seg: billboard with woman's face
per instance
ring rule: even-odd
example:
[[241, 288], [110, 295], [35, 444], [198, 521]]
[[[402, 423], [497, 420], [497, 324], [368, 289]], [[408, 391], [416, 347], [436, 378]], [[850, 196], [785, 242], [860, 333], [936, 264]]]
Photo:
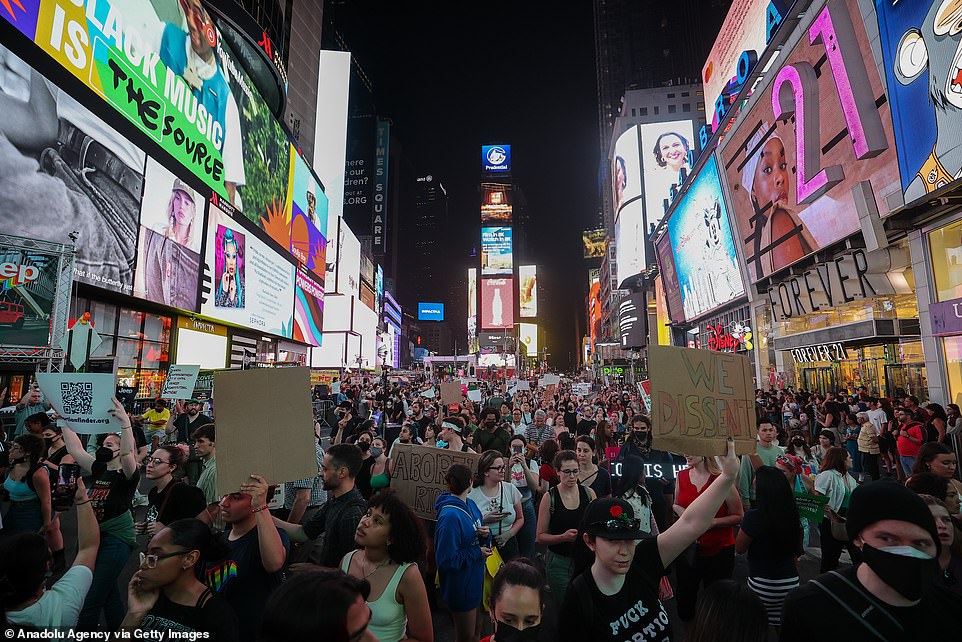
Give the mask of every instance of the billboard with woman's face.
[[639, 153], [639, 131], [637, 125], [620, 135], [615, 144], [615, 155], [612, 161], [611, 175], [612, 179], [612, 191], [614, 203], [613, 209], [617, 216], [623, 205], [641, 196], [642, 187], [641, 180], [641, 167]]
[[642, 148], [644, 171], [644, 189], [647, 226], [657, 225], [664, 216], [666, 200], [671, 201], [671, 187], [676, 184], [681, 184], [680, 173], [690, 171], [689, 153], [693, 148], [693, 126], [691, 120], [646, 124], [641, 126]]
[[887, 211], [885, 197], [900, 188], [889, 107], [874, 61], [856, 0], [831, 0], [809, 20], [805, 35], [793, 50], [779, 59], [780, 67], [769, 71], [770, 85], [756, 92], [751, 110], [741, 116], [740, 126], [723, 141], [722, 158], [731, 192], [737, 243], [742, 245], [750, 279], [755, 282], [782, 270], [804, 258], [859, 231], [859, 213], [852, 190], [864, 181], [869, 184], [878, 211]]

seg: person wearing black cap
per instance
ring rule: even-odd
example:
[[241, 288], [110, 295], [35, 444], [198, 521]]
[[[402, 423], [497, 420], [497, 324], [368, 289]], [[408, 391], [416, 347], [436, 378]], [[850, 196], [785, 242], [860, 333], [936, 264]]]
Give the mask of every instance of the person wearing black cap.
[[572, 642], [588, 640], [622, 642], [626, 640], [672, 640], [672, 628], [666, 611], [658, 596], [659, 584], [666, 568], [689, 546], [711, 527], [713, 518], [733, 488], [739, 468], [733, 440], [728, 439], [726, 456], [717, 458], [722, 474], [687, 509], [676, 523], [656, 537], [650, 537], [642, 530], [630, 504], [622, 498], [604, 498], [593, 501], [586, 509], [580, 536], [590, 552], [591, 565], [574, 579], [566, 593], [559, 620], [559, 641]]
[[196, 428], [213, 422], [212, 418], [200, 412], [202, 404], [200, 400], [193, 398], [182, 403], [178, 401], [176, 407], [177, 415], [171, 415], [164, 430], [169, 437], [176, 434], [176, 443], [187, 443], [189, 435], [193, 433]]
[[941, 544], [934, 518], [922, 499], [909, 489], [892, 481], [876, 481], [862, 485], [852, 493], [846, 524], [849, 537], [861, 551], [862, 563], [840, 571], [832, 571], [816, 578], [789, 594], [784, 604], [780, 642], [812, 639], [811, 618], [816, 613], [823, 623], [830, 623], [831, 630], [825, 632], [827, 639], [852, 640], [885, 640], [891, 642], [939, 639], [962, 624], [962, 611], [958, 597], [933, 584], [939, 572], [938, 557]]

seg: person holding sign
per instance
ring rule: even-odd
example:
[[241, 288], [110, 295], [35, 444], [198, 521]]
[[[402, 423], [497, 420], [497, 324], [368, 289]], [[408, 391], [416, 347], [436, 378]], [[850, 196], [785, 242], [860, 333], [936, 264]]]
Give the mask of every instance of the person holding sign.
[[122, 404], [114, 397], [110, 413], [114, 426], [120, 428], [120, 435], [106, 432], [98, 440], [99, 446], [94, 457], [85, 450], [78, 435], [67, 425], [62, 432], [68, 452], [80, 466], [84, 473], [92, 476], [89, 494], [100, 529], [100, 543], [91, 586], [78, 622], [80, 629], [89, 630], [97, 629], [102, 611], [110, 630], [117, 630], [124, 616], [124, 609], [117, 582], [136, 543], [134, 523], [130, 508], [140, 478], [136, 456], [136, 443], [130, 421]]
[[687, 508], [676, 523], [655, 538], [645, 538], [630, 504], [619, 498], [598, 499], [589, 505], [582, 523], [580, 541], [588, 550], [585, 554], [589, 564], [572, 582], [565, 596], [559, 619], [559, 641], [563, 642], [644, 640], [671, 638], [671, 625], [664, 607], [658, 597], [659, 584], [666, 568], [711, 527], [719, 509], [731, 496], [738, 470], [734, 439], [728, 438], [726, 456], [717, 458], [721, 473]]

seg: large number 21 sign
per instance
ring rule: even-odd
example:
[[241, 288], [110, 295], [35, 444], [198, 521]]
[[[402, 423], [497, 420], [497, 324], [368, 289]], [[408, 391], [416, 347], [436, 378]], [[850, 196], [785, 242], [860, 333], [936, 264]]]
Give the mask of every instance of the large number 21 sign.
[[[829, 0], [810, 27], [808, 34], [811, 44], [822, 44], [856, 158], [860, 160], [875, 157], [886, 149], [888, 144], [856, 37], [854, 25], [843, 0]], [[821, 150], [819, 119], [820, 98], [816, 70], [809, 62], [800, 61], [780, 69], [773, 83], [772, 104], [774, 118], [785, 121], [795, 115], [797, 184], [797, 200], [799, 204], [810, 204], [844, 179], [844, 170], [840, 163], [820, 168]], [[822, 64], [821, 73], [827, 73]]]

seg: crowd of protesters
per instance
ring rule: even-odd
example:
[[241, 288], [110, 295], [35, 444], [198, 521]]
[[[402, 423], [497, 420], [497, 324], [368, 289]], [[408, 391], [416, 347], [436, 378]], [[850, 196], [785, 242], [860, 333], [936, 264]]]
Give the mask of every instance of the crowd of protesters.
[[[403, 379], [353, 377], [331, 390], [314, 390], [317, 414], [313, 427], [318, 476], [273, 486], [255, 469], [242, 486], [223, 496], [217, 492], [217, 431], [231, 430], [201, 412], [202, 401], [156, 402], [143, 414], [130, 413], [114, 399], [112, 432], [90, 437], [54, 416], [34, 389], [16, 409], [16, 426], [0, 452], [4, 507], [0, 546], [0, 605], [5, 626], [31, 631], [65, 626], [86, 631], [163, 631], [245, 642], [304, 639], [433, 641], [439, 618], [448, 618], [456, 641], [565, 640], [920, 640], [962, 630], [962, 513], [957, 462], [962, 426], [958, 405], [921, 404], [916, 397], [878, 398], [864, 389], [823, 394], [792, 390], [756, 392], [757, 440], [754, 452], [736, 457], [734, 442], [719, 443], [718, 455], [661, 452], [640, 390], [626, 385], [574, 387], [567, 378], [550, 387], [486, 380], [456, 403], [440, 404], [434, 391], [439, 381], [413, 375]], [[472, 454], [473, 466], [455, 462], [444, 471], [446, 490], [437, 497], [433, 519], [420, 518], [391, 486], [395, 448], [409, 444]], [[818, 558], [821, 576], [804, 581], [798, 568], [804, 557]], [[80, 469], [72, 497], [57, 497], [70, 466]], [[60, 515], [72, 510], [77, 534], [65, 538]], [[739, 555], [747, 561], [747, 577], [735, 572]], [[139, 561], [137, 570], [125, 585], [124, 568]]]

